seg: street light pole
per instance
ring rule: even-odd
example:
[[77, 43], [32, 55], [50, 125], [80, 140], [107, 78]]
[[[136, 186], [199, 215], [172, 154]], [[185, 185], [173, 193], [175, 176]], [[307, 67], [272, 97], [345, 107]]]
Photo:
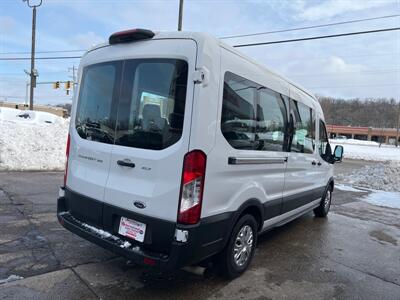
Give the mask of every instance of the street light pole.
[[32, 21], [32, 34], [31, 55], [31, 59], [30, 80], [30, 93], [29, 110], [33, 110], [34, 89], [36, 86], [36, 81], [37, 73], [35, 69], [35, 42], [36, 20], [36, 7], [38, 7], [42, 4], [42, 0], [40, 0], [38, 4], [34, 5], [30, 5], [30, 0], [24, 0], [22, 1], [27, 2], [27, 5], [31, 8], [33, 8]]
[[185, 0], [180, 0], [179, 3], [179, 10], [178, 25], [178, 31], [181, 31], [182, 30], [182, 26], [183, 10], [183, 1]]
[[397, 123], [396, 134], [396, 142], [395, 144], [397, 148], [399, 145], [399, 140], [400, 124], [400, 102], [399, 100], [398, 107]]

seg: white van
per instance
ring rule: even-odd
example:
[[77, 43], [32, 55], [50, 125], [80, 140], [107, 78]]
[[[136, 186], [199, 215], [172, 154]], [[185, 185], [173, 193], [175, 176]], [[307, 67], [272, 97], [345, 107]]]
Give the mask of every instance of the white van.
[[147, 30], [137, 29], [115, 33], [109, 37], [109, 43], [93, 48], [83, 56], [79, 69], [79, 81], [72, 111], [67, 147], [67, 163], [64, 183], [58, 199], [58, 219], [65, 228], [88, 240], [141, 264], [167, 270], [213, 261], [220, 265], [223, 275], [233, 278], [244, 272], [253, 257], [259, 233], [287, 222], [314, 209], [316, 217], [325, 217], [329, 211], [334, 184], [332, 163], [341, 160], [343, 149], [340, 145], [332, 156], [327, 137], [322, 110], [316, 98], [305, 90], [253, 61], [216, 38], [200, 33], [178, 32], [154, 32]]

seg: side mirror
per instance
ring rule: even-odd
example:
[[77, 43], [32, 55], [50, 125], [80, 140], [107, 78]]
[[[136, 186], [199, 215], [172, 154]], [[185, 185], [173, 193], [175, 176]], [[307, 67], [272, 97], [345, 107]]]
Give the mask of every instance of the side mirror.
[[335, 162], [340, 162], [342, 161], [344, 149], [343, 146], [339, 145], [338, 144], [335, 148], [334, 152], [333, 159]]

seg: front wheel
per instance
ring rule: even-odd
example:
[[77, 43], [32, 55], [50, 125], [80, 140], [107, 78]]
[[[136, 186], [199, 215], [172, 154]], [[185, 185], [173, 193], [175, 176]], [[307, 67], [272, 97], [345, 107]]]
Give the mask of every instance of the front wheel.
[[317, 217], [326, 217], [328, 214], [330, 209], [332, 197], [333, 188], [330, 184], [329, 186], [326, 190], [321, 200], [320, 205], [316, 208], [314, 210], [314, 215]]
[[254, 217], [250, 215], [244, 215], [239, 219], [232, 232], [231, 236], [227, 245], [223, 252], [220, 255], [218, 261], [220, 269], [221, 275], [227, 278], [232, 279], [241, 275], [248, 267], [253, 257], [257, 241], [257, 223]]

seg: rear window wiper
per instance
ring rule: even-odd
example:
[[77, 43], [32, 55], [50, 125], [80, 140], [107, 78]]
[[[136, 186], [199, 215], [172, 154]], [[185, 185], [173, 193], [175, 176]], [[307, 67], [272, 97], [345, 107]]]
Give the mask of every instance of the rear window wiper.
[[92, 137], [96, 137], [96, 139], [100, 139], [101, 141], [109, 143], [113, 143], [114, 142], [114, 138], [112, 134], [101, 128], [101, 124], [97, 122], [89, 121], [85, 122], [81, 122], [76, 125], [76, 129], [79, 130], [83, 131], [85, 135], [88, 135], [86, 131], [93, 132], [93, 133], [89, 135]]
[[84, 122], [80, 123], [80, 125], [84, 125], [88, 127], [95, 128], [101, 128], [101, 124], [97, 122], [91, 121], [86, 121], [88, 122]]

